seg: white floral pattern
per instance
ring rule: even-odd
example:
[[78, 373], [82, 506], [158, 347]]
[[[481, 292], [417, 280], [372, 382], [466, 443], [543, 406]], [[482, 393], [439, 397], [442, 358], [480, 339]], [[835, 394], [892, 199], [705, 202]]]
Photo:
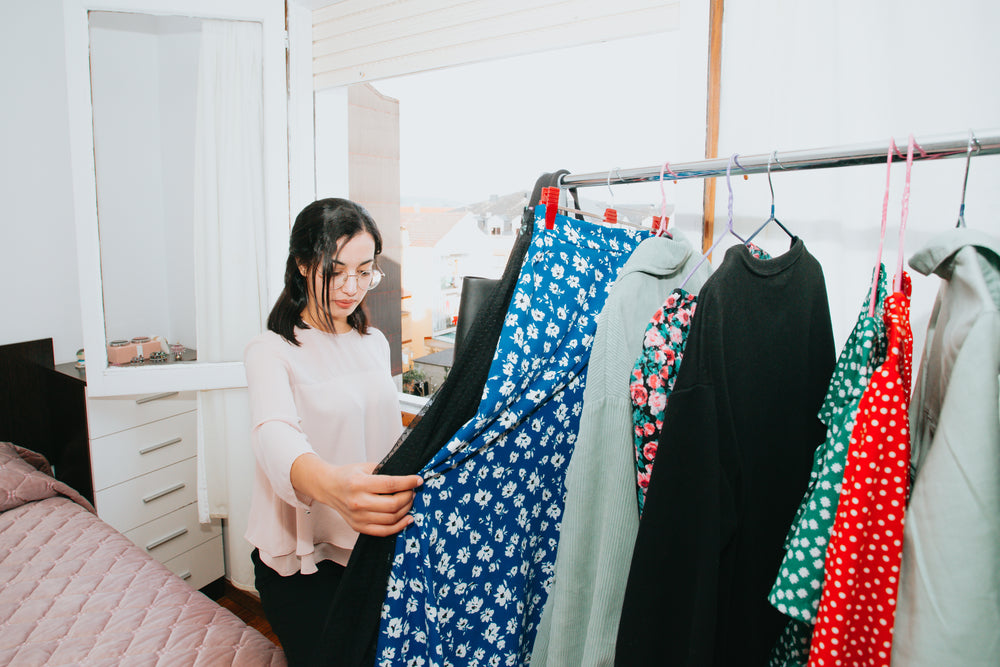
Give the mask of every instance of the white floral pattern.
[[557, 216], [555, 230], [544, 229], [544, 207], [537, 208], [532, 244], [525, 260], [476, 415], [460, 429], [420, 473], [426, 478], [413, 503], [414, 523], [398, 535], [382, 617], [376, 656], [379, 666], [409, 665], [474, 667], [527, 664], [541, 612], [551, 584], [565, 495], [564, 481], [582, 413], [583, 390], [596, 321], [618, 272], [647, 232], [621, 227], [604, 227]]

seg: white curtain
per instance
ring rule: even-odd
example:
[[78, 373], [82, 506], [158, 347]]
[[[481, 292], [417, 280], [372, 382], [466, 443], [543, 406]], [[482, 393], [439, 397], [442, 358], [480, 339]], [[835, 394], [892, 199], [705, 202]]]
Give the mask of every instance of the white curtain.
[[[268, 311], [265, 275], [263, 165], [262, 33], [260, 23], [207, 20], [203, 22], [200, 52], [196, 134], [194, 228], [197, 350], [199, 362], [241, 361], [246, 342], [261, 331]], [[249, 416], [245, 389], [225, 389], [198, 392], [198, 503], [201, 522], [220, 517], [226, 519], [227, 575], [236, 586], [253, 588], [253, 573], [249, 558], [250, 546], [244, 541], [253, 475], [252, 455], [249, 443]]]

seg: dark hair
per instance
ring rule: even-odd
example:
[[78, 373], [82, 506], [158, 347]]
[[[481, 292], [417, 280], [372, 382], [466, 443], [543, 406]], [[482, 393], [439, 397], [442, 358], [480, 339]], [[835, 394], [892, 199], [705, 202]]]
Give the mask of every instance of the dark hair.
[[[294, 334], [294, 327], [307, 328], [301, 314], [307, 305], [311, 281], [301, 274], [299, 266], [305, 266], [310, 277], [319, 269], [324, 277], [322, 293], [317, 300], [322, 315], [332, 331], [333, 318], [328, 301], [334, 270], [333, 264], [338, 255], [338, 245], [341, 240], [347, 240], [364, 233], [370, 234], [375, 242], [375, 257], [382, 252], [382, 239], [374, 220], [363, 207], [346, 199], [328, 198], [310, 203], [299, 213], [291, 230], [283, 290], [268, 316], [267, 327], [293, 344], [300, 345]], [[360, 333], [367, 334], [368, 316], [363, 303], [346, 318], [349, 324]]]

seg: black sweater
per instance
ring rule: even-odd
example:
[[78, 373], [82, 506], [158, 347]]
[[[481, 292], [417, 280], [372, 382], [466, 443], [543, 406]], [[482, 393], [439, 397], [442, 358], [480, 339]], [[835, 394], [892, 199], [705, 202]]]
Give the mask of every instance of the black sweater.
[[825, 427], [817, 417], [834, 367], [835, 353], [823, 269], [797, 238], [787, 253], [771, 260], [755, 259], [743, 245], [733, 246], [701, 291], [678, 378], [670, 397], [634, 551], [618, 635], [616, 664], [763, 666], [786, 620], [766, 599], [782, 560], [785, 536], [808, 483], [815, 448], [825, 439]]

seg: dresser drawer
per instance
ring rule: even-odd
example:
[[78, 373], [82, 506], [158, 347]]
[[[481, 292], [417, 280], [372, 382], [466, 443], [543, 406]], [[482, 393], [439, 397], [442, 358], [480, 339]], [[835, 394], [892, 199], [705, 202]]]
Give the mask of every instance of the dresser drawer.
[[225, 575], [223, 544], [223, 539], [220, 535], [165, 562], [164, 565], [188, 583], [192, 588], [199, 589]]
[[95, 492], [96, 507], [101, 518], [121, 532], [127, 532], [156, 518], [196, 501], [196, 458], [192, 457], [183, 461]]
[[94, 486], [97, 491], [197, 455], [197, 412], [187, 412], [131, 429], [91, 440], [91, 452]]
[[222, 534], [221, 524], [217, 521], [207, 524], [199, 524], [197, 503], [193, 503], [149, 522], [125, 533], [127, 537], [159, 561], [165, 562], [209, 540]]
[[113, 433], [196, 409], [196, 396], [194, 392], [169, 392], [158, 394], [119, 396], [107, 398], [87, 398], [89, 432], [92, 439], [101, 437]]

